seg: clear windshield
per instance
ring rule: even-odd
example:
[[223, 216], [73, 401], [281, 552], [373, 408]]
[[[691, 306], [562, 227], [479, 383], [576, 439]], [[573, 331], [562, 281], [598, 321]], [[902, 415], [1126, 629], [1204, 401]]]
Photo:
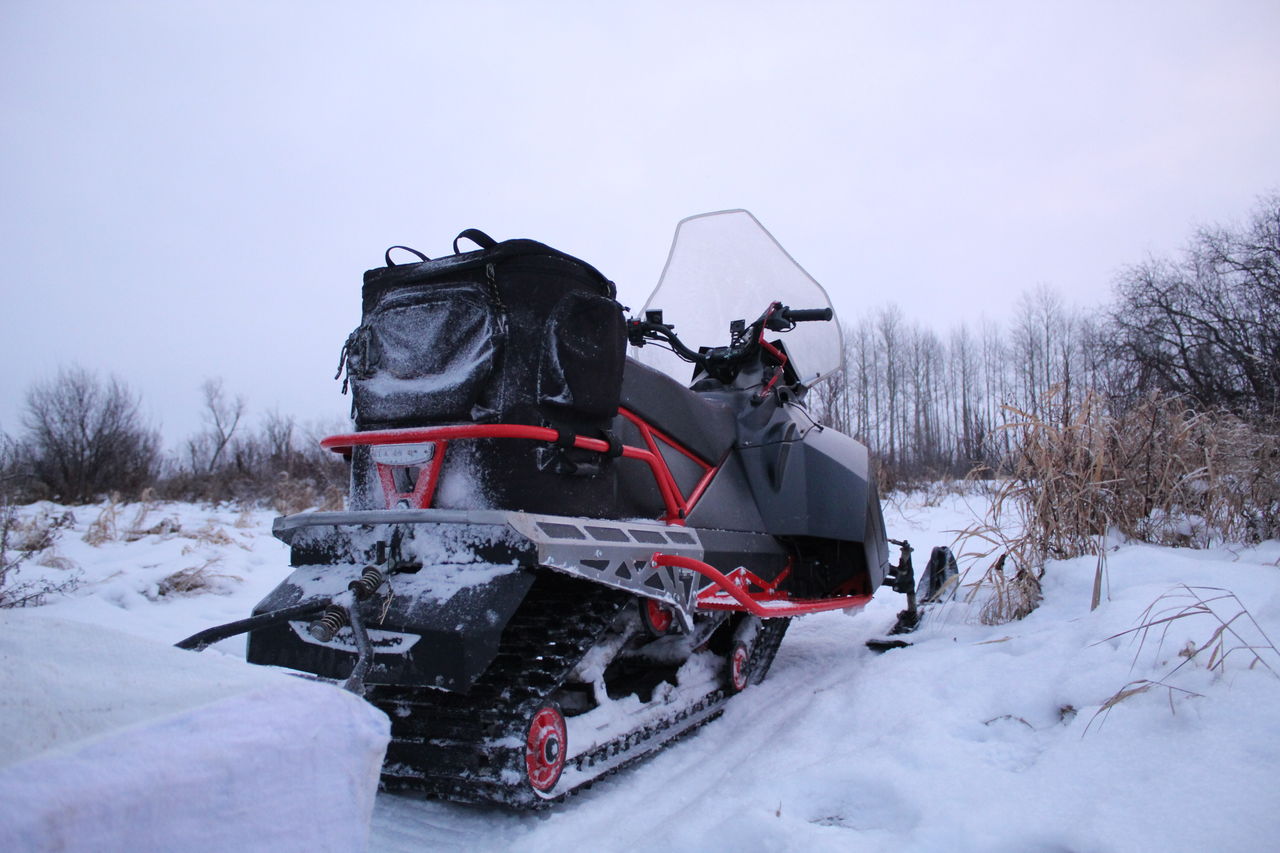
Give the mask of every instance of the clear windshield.
[[[833, 307], [824, 289], [793, 259], [751, 213], [745, 210], [730, 210], [688, 217], [679, 223], [662, 277], [643, 308], [663, 310], [665, 324], [672, 324], [681, 341], [695, 351], [699, 346], [722, 346], [729, 343], [729, 324], [738, 318], [751, 324], [775, 300], [792, 309], [817, 309]], [[804, 322], [780, 336], [802, 381], [807, 385], [838, 372], [842, 366], [842, 342], [838, 317], [828, 322]], [[686, 383], [692, 375], [692, 366], [657, 346], [648, 345], [632, 352], [634, 357]]]

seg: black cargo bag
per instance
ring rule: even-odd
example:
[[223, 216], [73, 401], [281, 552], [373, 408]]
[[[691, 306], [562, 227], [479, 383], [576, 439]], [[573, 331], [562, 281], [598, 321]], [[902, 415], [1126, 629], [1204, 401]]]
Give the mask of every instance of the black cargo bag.
[[[364, 273], [361, 323], [342, 348], [357, 430], [475, 422], [500, 422], [558, 426], [581, 432], [606, 429], [617, 412], [625, 352], [625, 323], [613, 284], [589, 264], [533, 240], [519, 239], [497, 243], [481, 232], [468, 229], [454, 241], [455, 255], [433, 260], [409, 248], [421, 261], [396, 265], [387, 250], [387, 265]], [[482, 249], [457, 253], [460, 239], [469, 239]]]

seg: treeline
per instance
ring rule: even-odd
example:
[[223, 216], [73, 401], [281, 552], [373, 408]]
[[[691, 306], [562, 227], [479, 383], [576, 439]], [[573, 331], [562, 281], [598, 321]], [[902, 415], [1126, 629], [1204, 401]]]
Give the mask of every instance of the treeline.
[[44, 499], [79, 505], [114, 495], [127, 500], [147, 496], [160, 499], [270, 505], [285, 513], [318, 506], [339, 508], [346, 489], [346, 469], [341, 459], [317, 446], [321, 434], [339, 430], [303, 429], [292, 416], [267, 411], [251, 427], [245, 397], [229, 395], [220, 379], [207, 380], [202, 386], [201, 429], [176, 450], [164, 453], [159, 434], [141, 415], [141, 397], [115, 376], [105, 380], [80, 366], [62, 368], [54, 378], [34, 385], [26, 392], [23, 431], [17, 438], [0, 433], [0, 482], [5, 500], [21, 503]]
[[[937, 332], [888, 305], [844, 327], [845, 371], [839, 380], [816, 386], [808, 401], [816, 419], [862, 439], [874, 451], [882, 491], [944, 476], [996, 476], [1022, 465], [1027, 424], [1074, 426], [1082, 415], [1130, 424], [1130, 414], [1156, 397], [1194, 413], [1223, 415], [1257, 432], [1257, 447], [1272, 447], [1280, 412], [1280, 194], [1263, 197], [1243, 224], [1199, 229], [1178, 257], [1150, 259], [1120, 271], [1112, 304], [1085, 310], [1069, 308], [1054, 291], [1042, 287], [1020, 297], [1011, 321]], [[113, 493], [132, 498], [148, 490], [159, 498], [270, 503], [283, 510], [339, 505], [346, 484], [342, 461], [317, 447], [318, 433], [342, 429], [304, 431], [293, 417], [263, 412], [250, 427], [244, 398], [229, 394], [218, 379], [203, 384], [202, 429], [176, 450], [163, 453], [158, 435], [140, 416], [140, 399], [122, 382], [73, 367], [28, 390], [21, 436], [0, 436], [0, 483], [10, 499], [85, 503]], [[1258, 471], [1280, 462], [1258, 459]]]
[[1048, 287], [1023, 294], [1008, 324], [985, 323], [977, 329], [961, 325], [944, 335], [906, 318], [896, 306], [883, 307], [844, 329], [846, 367], [843, 382], [818, 386], [810, 399], [818, 418], [862, 439], [879, 458], [882, 487], [942, 476], [994, 475], [1019, 449], [1019, 425], [1029, 422], [1067, 423], [1088, 398], [1090, 410], [1118, 418], [1156, 394], [1178, 398], [1195, 411], [1227, 413], [1273, 433], [1280, 410], [1280, 196], [1263, 197], [1244, 224], [1197, 230], [1179, 257], [1150, 259], [1120, 271], [1112, 304], [1089, 309], [1070, 308]]
[[1023, 416], [1044, 417], [1051, 407], [1058, 412], [1086, 389], [1101, 390], [1112, 398], [1126, 394], [1124, 370], [1108, 343], [1105, 325], [1096, 315], [1068, 309], [1053, 291], [1043, 288], [1021, 296], [1014, 320], [1005, 328], [988, 322], [974, 330], [963, 324], [944, 336], [918, 322], [907, 319], [896, 305], [877, 309], [860, 324], [844, 326], [846, 371], [843, 383], [817, 387], [811, 403], [820, 420], [858, 437], [876, 452], [885, 486], [891, 487], [904, 481], [993, 472], [1014, 447], [1009, 425]]

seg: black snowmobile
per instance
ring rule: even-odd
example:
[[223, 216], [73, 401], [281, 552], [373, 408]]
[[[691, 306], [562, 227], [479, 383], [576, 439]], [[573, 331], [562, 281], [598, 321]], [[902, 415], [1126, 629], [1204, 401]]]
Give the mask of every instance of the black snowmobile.
[[[792, 616], [862, 607], [883, 584], [909, 595], [896, 631], [910, 630], [918, 616], [909, 545], [893, 566], [865, 446], [813, 420], [802, 404], [808, 387], [839, 372], [842, 342], [827, 295], [748, 212], [737, 210], [691, 217], [680, 224], [659, 286], [640, 315], [626, 319], [611, 282], [588, 264], [531, 240], [494, 241], [475, 229], [460, 234], [481, 248], [439, 259], [393, 263], [364, 274], [362, 322], [342, 348], [356, 431], [321, 442], [350, 460], [351, 486], [346, 511], [304, 513], [276, 519], [273, 534], [290, 545], [293, 571], [245, 620], [199, 633], [179, 645], [194, 649], [247, 630], [249, 660], [341, 681], [387, 712], [393, 724], [382, 784], [458, 800], [540, 806], [658, 748], [716, 716], [727, 698], [765, 677]], [[930, 596], [955, 568], [944, 547], [934, 551], [921, 591]]]

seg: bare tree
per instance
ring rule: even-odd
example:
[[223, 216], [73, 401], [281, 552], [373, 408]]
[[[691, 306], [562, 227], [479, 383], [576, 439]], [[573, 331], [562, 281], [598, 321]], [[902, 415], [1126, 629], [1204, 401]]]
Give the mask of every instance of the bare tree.
[[900, 309], [895, 305], [889, 305], [878, 311], [875, 320], [877, 343], [883, 356], [883, 369], [885, 396], [885, 406], [883, 410], [887, 416], [887, 434], [885, 443], [879, 450], [884, 457], [891, 469], [898, 464], [900, 436], [903, 430], [899, 424], [906, 419], [899, 411], [899, 404], [904, 343], [901, 339], [904, 335], [904, 320]]
[[851, 343], [852, 349], [848, 360], [850, 373], [849, 377], [853, 384], [853, 414], [851, 420], [851, 433], [865, 442], [876, 443], [879, 435], [878, 428], [872, 417], [873, 407], [872, 402], [877, 396], [876, 378], [878, 349], [875, 344], [874, 331], [868, 323], [861, 323], [854, 329], [846, 328], [844, 340]]
[[962, 474], [980, 466], [992, 467], [995, 461], [988, 445], [992, 424], [984, 415], [990, 408], [984, 405], [984, 388], [981, 375], [982, 362], [979, 356], [979, 346], [964, 324], [952, 332], [949, 348], [949, 384], [953, 393], [951, 421], [954, 429], [958, 426], [956, 460]]
[[20, 460], [19, 446], [11, 437], [0, 431], [0, 502], [11, 501], [19, 494], [21, 485], [28, 476], [24, 472]]
[[202, 471], [210, 476], [217, 470], [240, 425], [247, 408], [243, 395], [228, 396], [221, 378], [206, 380], [201, 387], [204, 405], [201, 414], [205, 429], [188, 441], [188, 453], [193, 471]]
[[273, 459], [286, 459], [295, 448], [294, 437], [296, 429], [296, 419], [291, 415], [282, 415], [277, 409], [264, 415], [261, 429], [262, 435], [269, 457]]
[[943, 346], [939, 336], [889, 304], [846, 331], [844, 385], [817, 389], [809, 403], [821, 419], [863, 440], [882, 461], [887, 485], [946, 470], [961, 474], [976, 467], [991, 473], [1019, 450], [1017, 432], [1008, 428], [1023, 415], [1063, 426], [1086, 399], [1118, 418], [1153, 390], [1184, 394], [1206, 407], [1227, 406], [1241, 413], [1280, 417], [1280, 195], [1265, 197], [1244, 226], [1200, 230], [1182, 260], [1152, 260], [1125, 271], [1112, 309], [1085, 311], [1067, 307], [1056, 291], [1042, 285], [1023, 294], [1009, 323], [1000, 325], [984, 320], [976, 335], [960, 326]]
[[848, 353], [849, 341], [845, 336], [842, 357], [842, 369], [826, 376], [823, 380], [810, 387], [805, 398], [805, 406], [811, 416], [820, 423], [845, 433], [852, 432], [849, 417], [849, 399], [851, 387], [847, 373], [849, 362]]
[[142, 421], [139, 398], [114, 376], [104, 384], [94, 374], [79, 366], [62, 368], [53, 380], [35, 385], [27, 392], [23, 422], [26, 432], [23, 449], [32, 479], [52, 498], [70, 503], [86, 503], [115, 490], [129, 496], [148, 486], [155, 475], [159, 451], [159, 434]]
[[1280, 194], [1264, 198], [1243, 227], [1202, 229], [1194, 237], [1183, 258], [1176, 260], [1153, 259], [1125, 270], [1117, 284], [1117, 301], [1111, 317], [1122, 356], [1128, 361], [1140, 386], [1190, 395], [1204, 406], [1227, 406], [1237, 411], [1273, 415], [1280, 411]]

